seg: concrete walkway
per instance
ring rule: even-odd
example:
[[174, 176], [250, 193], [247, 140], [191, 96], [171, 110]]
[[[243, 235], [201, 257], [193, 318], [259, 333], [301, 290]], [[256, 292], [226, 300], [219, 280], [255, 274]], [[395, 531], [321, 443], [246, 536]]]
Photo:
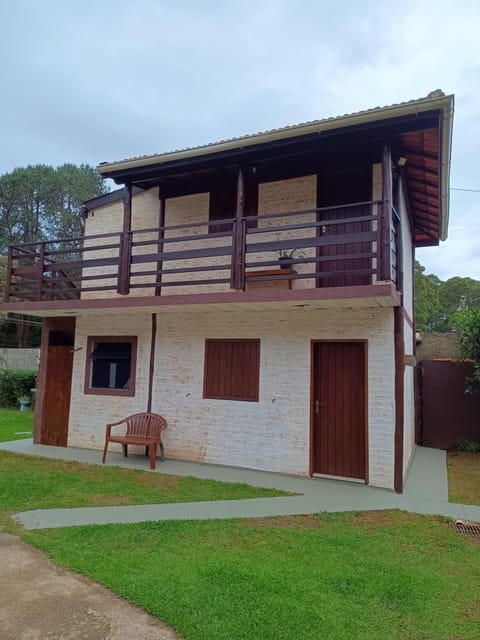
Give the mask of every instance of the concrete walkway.
[[[27, 529], [51, 528], [93, 524], [126, 523], [167, 520], [189, 520], [243, 518], [306, 514], [325, 512], [356, 511], [399, 509], [419, 514], [440, 515], [456, 519], [480, 521], [480, 506], [461, 505], [448, 502], [446, 455], [444, 451], [422, 448], [417, 448], [403, 495], [398, 495], [393, 492], [350, 482], [287, 475], [183, 461], [169, 460], [157, 463], [156, 473], [212, 479], [224, 482], [240, 482], [255, 486], [280, 489], [298, 494], [297, 496], [240, 500], [148, 505], [34, 510], [16, 514], [14, 518]], [[19, 440], [14, 442], [0, 443], [0, 450], [64, 460], [98, 464], [101, 458], [101, 452], [94, 450], [33, 445], [32, 440]], [[109, 465], [149, 471], [147, 460], [139, 456], [130, 456], [126, 459], [119, 454], [109, 452]]]

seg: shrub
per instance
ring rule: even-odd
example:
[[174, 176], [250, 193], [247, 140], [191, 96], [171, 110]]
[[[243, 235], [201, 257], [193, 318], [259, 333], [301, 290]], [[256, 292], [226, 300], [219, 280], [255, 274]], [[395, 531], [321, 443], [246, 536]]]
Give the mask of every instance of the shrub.
[[0, 407], [5, 408], [14, 407], [18, 407], [18, 397], [31, 397], [31, 389], [35, 387], [35, 380], [37, 375], [37, 371], [15, 370], [5, 370], [0, 372]]

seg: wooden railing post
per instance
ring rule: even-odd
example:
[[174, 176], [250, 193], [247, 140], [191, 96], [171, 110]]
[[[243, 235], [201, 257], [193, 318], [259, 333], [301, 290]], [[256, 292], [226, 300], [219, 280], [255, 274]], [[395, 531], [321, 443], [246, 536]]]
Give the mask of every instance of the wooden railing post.
[[132, 184], [129, 182], [125, 184], [123, 203], [124, 201], [123, 222], [123, 231], [120, 238], [119, 255], [119, 265], [117, 287], [117, 293], [128, 296], [130, 288], [131, 254], [132, 247], [131, 246], [132, 241], [131, 234], [132, 202]]
[[45, 258], [45, 242], [42, 242], [39, 247], [38, 262], [37, 285], [37, 293], [36, 297], [38, 301], [42, 299], [42, 292], [44, 280]]
[[119, 250], [119, 265], [118, 276], [117, 293], [128, 296], [130, 288], [131, 257], [131, 242], [132, 244], [131, 232], [125, 232], [120, 235]]
[[243, 171], [240, 167], [238, 174], [237, 183], [237, 193], [235, 223], [233, 226], [233, 239], [232, 274], [232, 280], [233, 288], [243, 290], [245, 287], [245, 254], [246, 230], [244, 217], [245, 213], [245, 184]]
[[7, 259], [6, 274], [5, 279], [4, 302], [9, 302], [10, 296], [10, 291], [12, 274], [13, 260], [13, 247], [9, 245], [8, 250]]
[[389, 145], [385, 145], [383, 152], [382, 163], [382, 203], [379, 230], [379, 245], [378, 250], [380, 264], [379, 265], [379, 279], [387, 281], [391, 280], [391, 236], [392, 214], [392, 173], [391, 150]]
[[[164, 229], [165, 225], [165, 221], [166, 201], [164, 197], [160, 197], [159, 218], [159, 227], [157, 249], [158, 253], [163, 253], [164, 245], [164, 237], [165, 233]], [[161, 285], [162, 277], [159, 272], [163, 269], [163, 260], [157, 260], [156, 269], [157, 272], [156, 279], [157, 284], [155, 288], [155, 295], [157, 296], [161, 295]]]

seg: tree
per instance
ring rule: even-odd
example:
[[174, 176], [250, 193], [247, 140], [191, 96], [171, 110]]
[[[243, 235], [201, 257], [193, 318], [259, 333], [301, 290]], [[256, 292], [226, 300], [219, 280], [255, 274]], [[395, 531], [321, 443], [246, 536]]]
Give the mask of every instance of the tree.
[[439, 278], [432, 274], [425, 274], [425, 268], [417, 261], [415, 261], [415, 293], [416, 315], [416, 326], [419, 331], [428, 332], [436, 331], [441, 321], [440, 310], [440, 286], [441, 282]]
[[478, 392], [480, 389], [480, 308], [474, 309], [467, 309], [458, 313], [456, 317], [456, 322], [460, 332], [460, 343], [463, 356], [473, 361], [473, 372], [472, 376], [468, 381], [467, 392]]
[[65, 164], [56, 168], [45, 165], [37, 165], [14, 169], [11, 173], [0, 176], [0, 252], [9, 244], [25, 243], [64, 237], [75, 237], [83, 234], [83, 221], [80, 214], [80, 209], [83, 202], [107, 192], [108, 189], [95, 169], [88, 165], [76, 166], [72, 164]]
[[[65, 164], [56, 168], [45, 165], [38, 165], [15, 169], [10, 173], [0, 176], [0, 285], [3, 293], [5, 282], [5, 256], [1, 255], [9, 244], [28, 243], [59, 238], [73, 238], [83, 235], [83, 220], [81, 216], [81, 205], [85, 201], [106, 193], [108, 189], [95, 169], [88, 165], [76, 166], [72, 164]], [[39, 320], [11, 315], [0, 320], [0, 341], [11, 346], [29, 346], [38, 344], [39, 336]], [[77, 245], [73, 241], [72, 248]]]
[[435, 274], [425, 274], [425, 268], [416, 260], [415, 265], [415, 287], [416, 325], [419, 331], [430, 332], [449, 332], [457, 330], [458, 312], [467, 309], [480, 308], [480, 281], [467, 277], [453, 277], [443, 282]]

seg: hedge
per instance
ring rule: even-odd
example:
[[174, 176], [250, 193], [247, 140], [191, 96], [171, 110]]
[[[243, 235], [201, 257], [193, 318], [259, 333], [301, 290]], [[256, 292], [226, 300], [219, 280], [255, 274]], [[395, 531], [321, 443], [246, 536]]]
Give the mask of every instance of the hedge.
[[21, 370], [5, 370], [0, 372], [0, 407], [5, 408], [18, 407], [18, 398], [23, 397], [31, 398], [31, 391], [35, 386], [37, 371]]

